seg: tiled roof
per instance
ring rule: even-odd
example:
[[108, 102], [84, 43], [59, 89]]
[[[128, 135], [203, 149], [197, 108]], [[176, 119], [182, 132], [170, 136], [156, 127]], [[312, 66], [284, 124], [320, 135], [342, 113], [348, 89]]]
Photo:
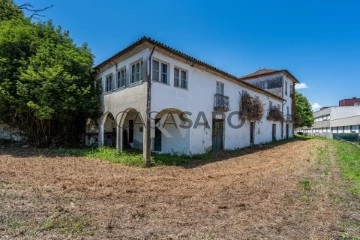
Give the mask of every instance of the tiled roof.
[[240, 78], [247, 77], [251, 77], [259, 75], [267, 74], [272, 73], [277, 73], [278, 71], [279, 70], [269, 69], [263, 68], [265, 69], [259, 69], [259, 70], [252, 73], [246, 75]]
[[218, 73], [226, 76], [238, 82], [243, 85], [248, 86], [246, 87], [251, 88], [278, 99], [283, 100], [283, 98], [264, 90], [244, 81], [243, 81], [237, 77], [217, 68], [213, 66], [195, 58], [189, 55], [179, 51], [171, 47], [153, 39], [145, 36], [133, 43], [126, 48], [104, 61], [95, 67], [95, 69], [99, 69], [103, 67], [107, 64], [115, 60], [122, 55], [134, 49], [144, 43], [147, 42], [153, 45], [164, 49], [185, 59], [192, 62], [202, 66]]
[[248, 80], [253, 79], [258, 77], [271, 75], [279, 73], [283, 73], [289, 75], [294, 81], [298, 83], [299, 82], [289, 71], [285, 69], [281, 70], [277, 70], [264, 68], [265, 69], [259, 69], [259, 70], [241, 77], [238, 79], [241, 80], [245, 81]]

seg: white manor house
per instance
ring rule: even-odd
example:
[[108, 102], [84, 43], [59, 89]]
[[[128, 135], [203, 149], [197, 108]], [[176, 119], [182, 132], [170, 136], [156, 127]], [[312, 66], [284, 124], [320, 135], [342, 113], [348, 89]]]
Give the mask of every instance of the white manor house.
[[[148, 37], [144, 37], [100, 64], [96, 68], [96, 82], [102, 87], [101, 102], [101, 110], [103, 114], [97, 123], [89, 120], [87, 126], [87, 144], [115, 147], [120, 151], [127, 149], [145, 149], [145, 142], [149, 139], [145, 133], [146, 123], [150, 122], [151, 136], [150, 141], [151, 151], [162, 153], [191, 154], [201, 154], [211, 150], [235, 149], [293, 137], [294, 94], [295, 84], [299, 82], [289, 71], [264, 69], [240, 78], [227, 73]], [[260, 121], [253, 122], [239, 118], [240, 103], [243, 93], [260, 100], [264, 109], [264, 113]], [[285, 118], [281, 121], [268, 120], [269, 109], [277, 107]]]

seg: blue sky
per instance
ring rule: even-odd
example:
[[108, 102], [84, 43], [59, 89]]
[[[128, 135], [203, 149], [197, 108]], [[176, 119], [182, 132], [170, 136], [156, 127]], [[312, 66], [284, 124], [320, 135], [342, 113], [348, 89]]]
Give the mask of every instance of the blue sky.
[[340, 99], [360, 96], [360, 1], [354, 0], [341, 1], [337, 0], [317, 1], [298, 0], [288, 1], [197, 1], [193, 0], [171, 1], [142, 0], [132, 1], [111, 0], [93, 1], [47, 0], [14, 0], [19, 4], [30, 2], [38, 8], [53, 4], [53, 8], [46, 11], [43, 20], [52, 19], [54, 23], [69, 31], [75, 42], [79, 44], [87, 42], [96, 58], [94, 63], [99, 63], [144, 35], [146, 35], [215, 66], [236, 76], [241, 76], [262, 68], [287, 69], [309, 87], [299, 90], [312, 102], [322, 106], [337, 105]]

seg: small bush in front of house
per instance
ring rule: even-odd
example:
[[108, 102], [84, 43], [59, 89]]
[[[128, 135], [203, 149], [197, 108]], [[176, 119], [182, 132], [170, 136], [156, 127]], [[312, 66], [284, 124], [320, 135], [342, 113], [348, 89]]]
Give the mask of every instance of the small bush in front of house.
[[285, 120], [283, 115], [281, 111], [278, 107], [274, 106], [269, 110], [269, 113], [267, 119], [271, 121], [276, 121], [283, 122]]
[[239, 117], [247, 120], [256, 122], [261, 120], [264, 113], [264, 107], [262, 103], [259, 98], [253, 97], [246, 93], [241, 94], [240, 108]]

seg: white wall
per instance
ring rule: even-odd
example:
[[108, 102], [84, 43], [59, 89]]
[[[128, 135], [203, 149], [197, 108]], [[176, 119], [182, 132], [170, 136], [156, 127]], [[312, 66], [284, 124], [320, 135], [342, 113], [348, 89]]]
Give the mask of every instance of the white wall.
[[[113, 91], [102, 94], [101, 99], [101, 110], [105, 115], [107, 112], [111, 112], [118, 122], [120, 119], [121, 115], [120, 113], [130, 108], [132, 108], [140, 112], [144, 120], [146, 109], [146, 83], [139, 83], [124, 89], [113, 89]], [[106, 78], [109, 74], [113, 74], [113, 87], [116, 86], [116, 78], [117, 70], [126, 67], [126, 73], [130, 75], [130, 64], [141, 59], [145, 61], [149, 58], [150, 53], [150, 49], [145, 49], [121, 61], [114, 61], [113, 66], [97, 74], [96, 79], [97, 80], [101, 78], [102, 80], [102, 88], [105, 89], [105, 84]]]
[[331, 110], [331, 120], [333, 120], [358, 116], [360, 115], [360, 106], [346, 106], [342, 107], [332, 107]]
[[[165, 115], [163, 118], [163, 122], [160, 123], [164, 129], [164, 132], [162, 133], [161, 142], [161, 152], [165, 153], [188, 154], [190, 150], [190, 131], [191, 130], [187, 129], [180, 128], [180, 121], [177, 122], [175, 119], [179, 115], [175, 114], [173, 115], [174, 119], [170, 116]], [[153, 143], [154, 145], [154, 140]]]
[[[152, 111], [160, 111], [169, 108], [173, 108], [193, 113], [190, 118], [194, 123], [199, 112], [204, 112], [210, 128], [206, 128], [202, 126], [198, 128], [191, 128], [190, 133], [190, 152], [193, 154], [203, 153], [212, 148], [212, 119], [214, 96], [216, 92], [216, 81], [224, 83], [224, 95], [230, 97], [230, 111], [226, 113], [226, 118], [233, 111], [239, 111], [239, 105], [240, 95], [244, 89], [252, 96], [258, 96], [263, 103], [265, 108], [265, 113], [262, 121], [256, 124], [255, 139], [256, 144], [268, 142], [272, 140], [272, 122], [266, 119], [267, 112], [270, 100], [275, 104], [282, 104], [280, 100], [272, 98], [248, 89], [238, 84], [211, 74], [207, 72], [174, 59], [155, 51], [153, 56], [157, 59], [167, 62], [170, 66], [170, 85], [154, 82], [152, 88]], [[239, 129], [232, 129], [226, 122], [225, 127], [225, 149], [234, 149], [249, 146], [250, 142], [250, 137], [249, 122]], [[174, 87], [174, 66], [187, 70], [188, 74], [188, 90], [178, 88]], [[280, 139], [280, 123], [277, 123], [278, 127], [277, 138]], [[234, 119], [234, 124], [239, 122], [236, 116]], [[285, 123], [284, 125], [284, 138], [285, 136]], [[290, 136], [293, 134], [290, 131]]]

